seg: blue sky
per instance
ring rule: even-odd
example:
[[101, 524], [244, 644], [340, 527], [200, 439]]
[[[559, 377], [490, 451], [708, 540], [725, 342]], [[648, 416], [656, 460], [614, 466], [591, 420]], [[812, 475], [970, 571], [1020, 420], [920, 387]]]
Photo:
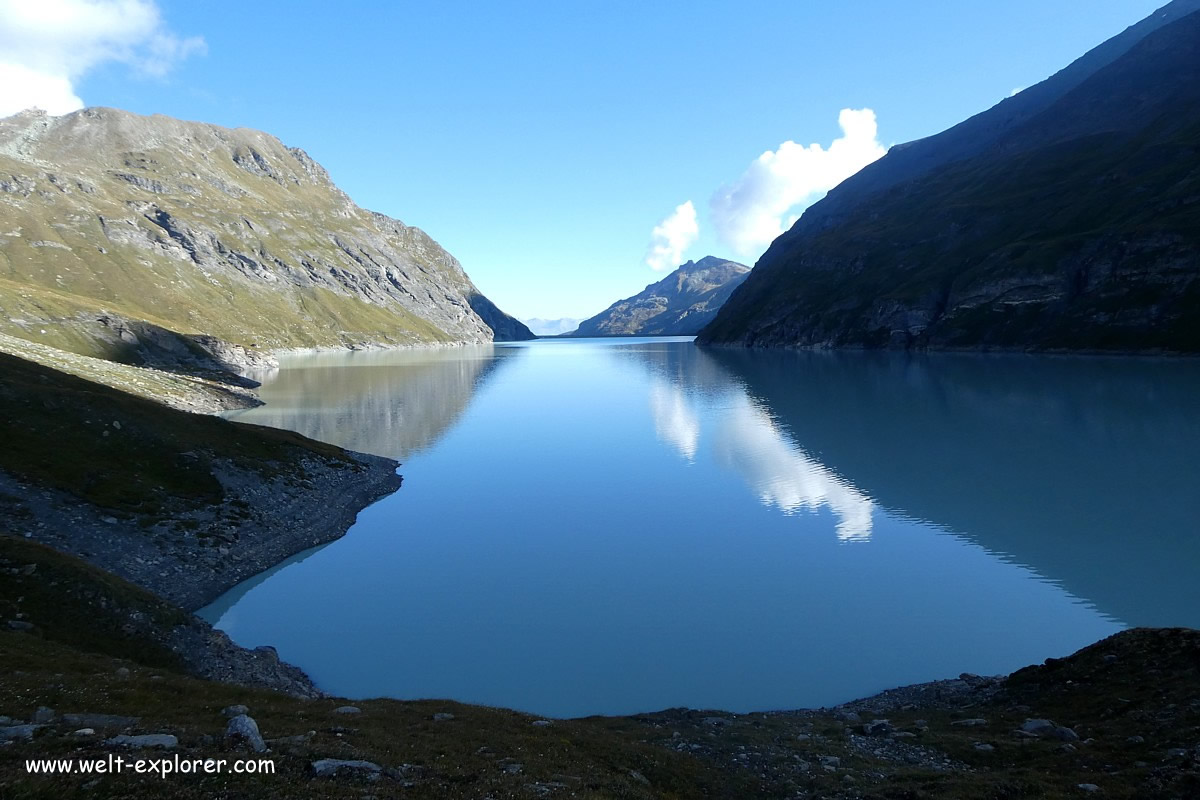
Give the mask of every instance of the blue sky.
[[[653, 228], [690, 200], [697, 232], [679, 214], [663, 258], [717, 255], [751, 262], [764, 247], [746, 232], [744, 208], [713, 212], [713, 197], [725, 186], [738, 199], [763, 190], [754, 162], [766, 151], [780, 151], [772, 163], [789, 165], [772, 203], [817, 191], [777, 218], [784, 226], [821, 187], [820, 173], [834, 160], [841, 169], [872, 152], [869, 128], [849, 137], [848, 157], [828, 155], [843, 109], [872, 109], [882, 146], [933, 134], [1043, 78], [1165, 3], [1161, 0], [1011, 0], [1005, 3], [920, 2], [622, 2], [255, 2], [142, 0], [0, 0], [0, 24], [14, 12], [61, 14], [44, 25], [70, 28], [79, 8], [103, 14], [113, 27], [141, 25], [115, 46], [83, 58], [79, 38], [65, 40], [62, 72], [83, 103], [261, 129], [311, 153], [358, 204], [424, 228], [461, 261], [478, 286], [504, 309], [520, 317], [589, 316], [663, 276], [646, 264]], [[807, 153], [788, 143], [821, 145], [821, 152]], [[60, 68], [42, 61], [31, 66], [44, 72]], [[0, 47], [0, 74], [11, 59]]]

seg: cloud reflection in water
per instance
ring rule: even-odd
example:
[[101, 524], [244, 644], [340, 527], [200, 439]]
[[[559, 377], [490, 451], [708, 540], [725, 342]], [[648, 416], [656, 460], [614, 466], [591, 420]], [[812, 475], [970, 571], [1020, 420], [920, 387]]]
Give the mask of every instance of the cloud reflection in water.
[[[836, 535], [842, 542], [866, 542], [871, 538], [873, 503], [868, 497], [807, 454], [778, 427], [765, 410], [732, 381], [727, 382], [719, 395], [702, 397], [658, 376], [651, 381], [650, 406], [659, 439], [674, 448], [687, 461], [694, 462], [701, 440], [701, 417], [717, 419], [713, 435], [714, 456], [719, 464], [736, 472], [756, 493], [765, 506], [779, 508], [783, 513], [816, 512], [828, 507], [837, 518]], [[707, 400], [719, 402], [720, 414], [702, 414], [695, 404]]]

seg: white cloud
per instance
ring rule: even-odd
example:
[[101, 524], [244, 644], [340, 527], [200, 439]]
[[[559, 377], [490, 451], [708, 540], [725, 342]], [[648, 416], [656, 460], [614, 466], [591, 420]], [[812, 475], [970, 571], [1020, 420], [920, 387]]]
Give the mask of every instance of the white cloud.
[[806, 147], [791, 141], [783, 142], [776, 151], [763, 152], [737, 180], [720, 188], [710, 201], [712, 218], [721, 239], [741, 256], [757, 256], [777, 237], [798, 218], [801, 212], [841, 182], [885, 154], [887, 149], [877, 140], [877, 120], [872, 109], [842, 109], [838, 121], [843, 134], [826, 148], [816, 143]]
[[107, 62], [124, 63], [143, 75], [158, 77], [166, 74], [178, 61], [206, 49], [201, 37], [179, 38], [166, 29], [155, 0], [0, 0], [0, 117], [35, 106], [57, 116], [84, 107], [74, 85], [94, 67]]
[[653, 270], [660, 271], [674, 268], [682, 262], [683, 254], [699, 236], [699, 228], [696, 209], [690, 200], [678, 207], [652, 230], [652, 240], [647, 252], [645, 261]]

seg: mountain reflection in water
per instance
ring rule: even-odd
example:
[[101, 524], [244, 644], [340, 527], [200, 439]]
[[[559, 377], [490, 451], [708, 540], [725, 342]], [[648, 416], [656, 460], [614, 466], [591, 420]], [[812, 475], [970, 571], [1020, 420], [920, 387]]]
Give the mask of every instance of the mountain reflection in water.
[[1200, 444], [1200, 361], [708, 350], [681, 339], [572, 339], [443, 351], [368, 353], [288, 361], [261, 389], [267, 405], [239, 417], [279, 425], [353, 448], [404, 459], [405, 487], [363, 512], [347, 536], [234, 590], [203, 613], [242, 645], [271, 644], [328, 690], [345, 696], [444, 697], [559, 716], [625, 713], [674, 706], [746, 710], [827, 705], [902, 684], [972, 672], [997, 673], [1072, 651], [1126, 625], [1200, 625], [1198, 503], [1193, 487]]

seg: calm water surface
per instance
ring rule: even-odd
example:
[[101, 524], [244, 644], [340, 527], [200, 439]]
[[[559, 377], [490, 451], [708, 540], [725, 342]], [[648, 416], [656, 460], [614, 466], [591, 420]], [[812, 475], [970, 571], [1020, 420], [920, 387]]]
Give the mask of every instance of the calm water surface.
[[1200, 625], [1200, 492], [1195, 492], [1200, 444], [1200, 363], [1193, 361], [1054, 357], [788, 353], [702, 350], [686, 339], [545, 340], [484, 348], [292, 357], [264, 380], [264, 407], [237, 414], [237, 419], [294, 429], [312, 437], [401, 460], [404, 487], [362, 513], [349, 534], [235, 588], [202, 613], [244, 646], [271, 645], [328, 691], [350, 697], [448, 698], [559, 716], [629, 713], [678, 706], [744, 711], [828, 705], [902, 684], [975, 672], [990, 675], [1063, 654], [1130, 625]]

